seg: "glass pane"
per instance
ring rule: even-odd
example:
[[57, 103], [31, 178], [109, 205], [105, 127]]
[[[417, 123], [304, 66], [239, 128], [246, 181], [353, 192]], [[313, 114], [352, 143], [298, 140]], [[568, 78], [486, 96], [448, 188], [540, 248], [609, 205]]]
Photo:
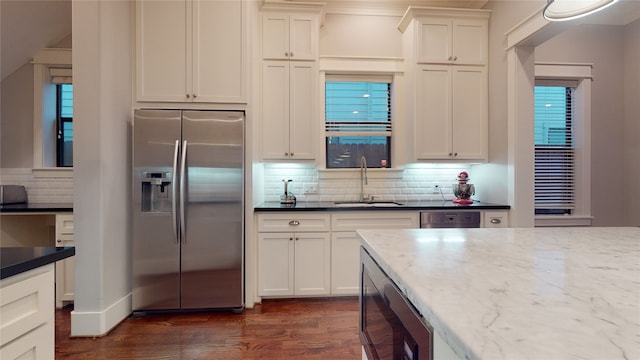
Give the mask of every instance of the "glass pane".
[[353, 136], [351, 137], [330, 137], [326, 139], [327, 159], [327, 168], [359, 168], [361, 164], [361, 157], [365, 156], [368, 167], [372, 168], [391, 167], [390, 158], [390, 137], [362, 136]]
[[536, 145], [565, 146], [571, 146], [571, 110], [570, 97], [566, 94], [571, 88], [548, 86], [535, 86], [535, 118], [534, 141]]
[[73, 84], [61, 84], [60, 86], [61, 96], [61, 100], [60, 117], [71, 118], [73, 117]]
[[73, 122], [69, 119], [63, 119], [62, 122], [62, 135], [61, 133], [62, 141], [58, 144], [60, 144], [59, 155], [60, 162], [57, 166], [66, 167], [73, 167]]

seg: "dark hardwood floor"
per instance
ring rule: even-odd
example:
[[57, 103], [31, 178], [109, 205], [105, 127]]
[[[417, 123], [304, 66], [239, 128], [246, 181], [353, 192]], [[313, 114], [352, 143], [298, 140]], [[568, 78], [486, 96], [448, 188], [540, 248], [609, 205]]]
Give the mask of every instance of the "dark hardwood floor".
[[56, 359], [186, 359], [192, 360], [207, 359], [329, 359], [336, 360], [361, 359], [361, 349], [358, 334], [358, 297], [266, 300], [241, 314], [217, 312], [179, 314], [154, 314], [141, 317], [129, 317], [105, 336], [93, 338], [70, 338], [70, 308], [56, 310]]

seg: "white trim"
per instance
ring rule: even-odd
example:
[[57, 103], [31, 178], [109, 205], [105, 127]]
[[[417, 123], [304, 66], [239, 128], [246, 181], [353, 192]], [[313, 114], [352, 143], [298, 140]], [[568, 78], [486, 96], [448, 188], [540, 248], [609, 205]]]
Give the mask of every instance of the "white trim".
[[380, 57], [373, 58], [369, 57], [335, 56], [320, 56], [318, 63], [318, 68], [320, 72], [325, 72], [329, 74], [339, 74], [343, 73], [350, 74], [395, 74], [404, 72], [404, 59], [390, 57], [386, 58]]
[[72, 49], [60, 48], [45, 48], [37, 54], [34, 57], [31, 63], [34, 64], [59, 65], [72, 65]]
[[535, 75], [536, 79], [593, 79], [592, 72], [593, 64], [567, 63], [535, 63]]
[[65, 168], [58, 167], [54, 168], [32, 168], [32, 174], [34, 178], [73, 178], [73, 168]]
[[131, 296], [131, 292], [124, 297], [118, 300], [106, 309], [99, 311], [83, 311], [75, 310], [71, 312], [71, 336], [84, 337], [89, 337], [106, 335], [107, 333], [131, 314], [132, 305]]
[[569, 216], [535, 216], [535, 227], [554, 227], [561, 226], [565, 227], [572, 226], [591, 226], [593, 216], [573, 216], [567, 215]]

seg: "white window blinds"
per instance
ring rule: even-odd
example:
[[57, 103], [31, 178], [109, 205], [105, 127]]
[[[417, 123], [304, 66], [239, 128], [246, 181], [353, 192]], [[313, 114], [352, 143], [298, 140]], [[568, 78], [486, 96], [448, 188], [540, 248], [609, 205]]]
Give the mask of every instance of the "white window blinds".
[[535, 156], [535, 206], [536, 214], [571, 214], [575, 206], [575, 190], [574, 167], [575, 157], [573, 123], [574, 117], [574, 93], [575, 87], [566, 86], [552, 82], [537, 81], [535, 89], [535, 124], [534, 128]]

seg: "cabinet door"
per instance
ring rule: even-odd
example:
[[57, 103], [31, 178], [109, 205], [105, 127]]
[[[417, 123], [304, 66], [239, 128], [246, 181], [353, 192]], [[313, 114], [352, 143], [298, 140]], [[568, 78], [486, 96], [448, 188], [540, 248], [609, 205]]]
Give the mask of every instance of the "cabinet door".
[[190, 48], [188, 44], [187, 15], [191, 10], [191, 3], [184, 0], [172, 0], [170, 1], [136, 1], [136, 96], [138, 101], [172, 101], [181, 102], [187, 100], [187, 96], [191, 91], [190, 77], [187, 81], [188, 66], [191, 62]]
[[265, 59], [289, 59], [289, 16], [285, 14], [267, 12], [262, 14], [262, 57]]
[[289, 159], [289, 90], [290, 86], [289, 79], [289, 61], [264, 61], [262, 71], [262, 155], [264, 159]]
[[292, 159], [315, 159], [316, 129], [316, 113], [315, 109], [317, 88], [316, 62], [290, 62], [290, 93], [289, 97], [290, 101], [289, 132], [289, 157]]
[[[74, 259], [72, 257], [59, 261], [57, 261], [55, 267], [55, 273], [56, 283], [55, 292], [56, 308], [61, 308], [68, 302], [74, 302], [74, 285], [75, 281], [74, 274]], [[74, 240], [64, 240], [60, 242], [56, 239], [56, 246], [74, 246]]]
[[357, 295], [359, 291], [360, 264], [359, 255], [360, 243], [354, 230], [347, 232], [333, 232], [331, 236], [331, 293], [337, 295]]
[[444, 18], [433, 18], [425, 17], [418, 20], [418, 28], [417, 61], [420, 63], [450, 63], [452, 55], [452, 41], [451, 20]]
[[192, 93], [193, 101], [200, 102], [246, 102], [244, 70], [247, 59], [245, 51], [245, 25], [243, 13], [244, 1], [194, 1], [193, 6], [193, 71], [192, 76], [193, 86]]
[[417, 159], [421, 160], [442, 159], [450, 159], [452, 154], [451, 147], [451, 113], [452, 109], [451, 84], [451, 65], [421, 65], [416, 68], [416, 98], [415, 137], [415, 151]]
[[323, 233], [295, 233], [295, 286], [295, 295], [326, 295], [330, 294], [330, 268], [331, 264], [330, 243], [329, 232]]
[[487, 113], [487, 75], [484, 67], [464, 66], [453, 66], [452, 77], [453, 106], [452, 111], [452, 144], [453, 158], [461, 160], [487, 160], [487, 130], [488, 126]]
[[294, 295], [294, 233], [259, 233], [258, 238], [258, 295], [263, 296], [271, 296]]
[[486, 20], [462, 19], [454, 19], [452, 25], [453, 37], [452, 35], [453, 43], [452, 47], [453, 49], [454, 63], [461, 65], [487, 65], [488, 39], [488, 26]]
[[317, 55], [318, 37], [318, 27], [316, 17], [312, 15], [299, 14], [295, 14], [290, 16], [289, 53], [290, 60], [315, 60]]

